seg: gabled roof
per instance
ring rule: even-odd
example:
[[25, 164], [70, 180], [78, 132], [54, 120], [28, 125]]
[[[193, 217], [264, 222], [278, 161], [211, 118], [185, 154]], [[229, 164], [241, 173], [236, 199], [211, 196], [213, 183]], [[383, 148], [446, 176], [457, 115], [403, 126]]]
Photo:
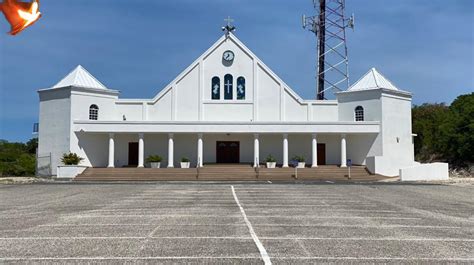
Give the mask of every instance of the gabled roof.
[[390, 81], [386, 78], [374, 68], [372, 68], [366, 74], [350, 87], [347, 91], [359, 91], [364, 90], [381, 89], [385, 89], [399, 91], [399, 89]]
[[108, 88], [99, 81], [84, 68], [79, 64], [77, 67], [52, 88], [59, 88], [72, 86], [77, 87], [89, 88], [100, 89], [106, 89]]
[[[175, 83], [182, 79], [183, 77], [202, 62], [206, 58], [218, 48], [222, 44], [227, 41], [233, 41], [244, 52], [250, 57], [256, 61], [262, 68], [265, 71], [281, 85], [282, 85], [284, 90], [288, 92], [292, 97], [300, 103], [309, 102], [309, 101], [303, 99], [296, 93], [279, 77], [267, 66], [245, 45], [232, 33], [227, 34], [229, 35], [224, 35], [221, 37], [207, 50], [182, 72], [153, 98], [148, 102], [156, 102], [162, 97], [169, 91], [171, 90]], [[120, 100], [123, 102], [128, 102], [132, 100]]]

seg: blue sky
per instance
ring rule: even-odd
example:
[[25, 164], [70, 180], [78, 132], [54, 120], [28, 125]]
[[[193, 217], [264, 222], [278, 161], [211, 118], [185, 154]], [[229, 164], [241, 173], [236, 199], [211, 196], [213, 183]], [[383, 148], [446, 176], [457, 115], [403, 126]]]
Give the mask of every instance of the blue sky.
[[[311, 0], [209, 0], [205, 1], [191, 0], [156, 1], [150, 0], [77, 0], [71, 1], [41, 0], [43, 19], [16, 37], [8, 36], [9, 27], [4, 19], [0, 17], [0, 138], [12, 141], [25, 141], [31, 138], [32, 124], [38, 120], [38, 89], [51, 87], [80, 63], [108, 87], [120, 90], [123, 98], [151, 98], [222, 35], [220, 28], [224, 23], [223, 19], [229, 15], [235, 19], [236, 35], [258, 56], [289, 85], [305, 99], [314, 98], [315, 40], [313, 35], [301, 28], [301, 14], [312, 14], [312, 4]], [[375, 67], [402, 89], [413, 92], [413, 103], [418, 104], [426, 102], [451, 102], [459, 95], [474, 91], [474, 1], [468, 0], [382, 0], [347, 0], [347, 14], [356, 13], [356, 28], [354, 32], [348, 30], [348, 38], [351, 80], [355, 81], [369, 69]]]

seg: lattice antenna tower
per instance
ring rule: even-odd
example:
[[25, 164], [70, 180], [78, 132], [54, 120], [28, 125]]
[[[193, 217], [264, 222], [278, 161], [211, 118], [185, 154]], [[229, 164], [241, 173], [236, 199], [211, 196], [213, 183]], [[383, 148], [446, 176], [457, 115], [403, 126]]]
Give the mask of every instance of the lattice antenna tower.
[[316, 12], [316, 16], [302, 16], [303, 29], [307, 29], [315, 34], [317, 39], [317, 72], [316, 76], [317, 96], [317, 100], [325, 100], [325, 92], [329, 90], [334, 92], [346, 90], [349, 86], [348, 56], [346, 38], [346, 28], [354, 28], [354, 14], [349, 18], [345, 18], [345, 0], [313, 0], [313, 5]]

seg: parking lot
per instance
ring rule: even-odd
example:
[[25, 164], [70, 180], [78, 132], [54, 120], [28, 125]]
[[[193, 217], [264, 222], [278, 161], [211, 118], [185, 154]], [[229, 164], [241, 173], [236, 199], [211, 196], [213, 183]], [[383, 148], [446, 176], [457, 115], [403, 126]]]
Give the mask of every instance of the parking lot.
[[103, 184], [62, 184], [0, 185], [0, 263], [42, 262], [47, 263], [114, 263], [118, 262], [161, 263], [228, 263], [279, 264], [312, 263], [406, 263], [415, 264], [474, 263], [474, 188], [442, 185], [398, 184], [287, 184], [253, 183], [154, 183]]

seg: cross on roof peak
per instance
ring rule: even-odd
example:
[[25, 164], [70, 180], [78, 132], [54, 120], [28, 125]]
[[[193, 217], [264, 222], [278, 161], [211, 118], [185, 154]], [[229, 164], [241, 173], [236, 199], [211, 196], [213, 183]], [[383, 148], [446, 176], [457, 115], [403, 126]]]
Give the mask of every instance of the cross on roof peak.
[[234, 18], [233, 20], [229, 15], [224, 21], [226, 22], [226, 26], [222, 27], [222, 29], [225, 33], [227, 37], [229, 33], [235, 31], [236, 29], [236, 27], [232, 25], [232, 22], [234, 22]]
[[234, 18], [233, 20], [229, 15], [226, 19], [223, 20], [226, 22], [227, 22], [227, 26], [229, 26], [230, 27], [232, 22], [234, 22]]

